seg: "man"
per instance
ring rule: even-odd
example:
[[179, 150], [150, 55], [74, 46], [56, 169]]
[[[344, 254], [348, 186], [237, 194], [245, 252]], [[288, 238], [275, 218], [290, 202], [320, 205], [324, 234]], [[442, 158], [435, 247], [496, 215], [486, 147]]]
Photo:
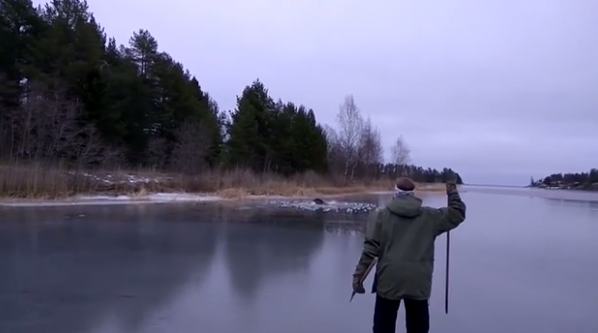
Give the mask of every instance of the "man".
[[446, 183], [446, 192], [448, 196], [448, 206], [440, 209], [422, 206], [422, 200], [414, 196], [415, 184], [410, 178], [402, 177], [396, 181], [394, 197], [383, 207], [379, 208], [370, 215], [366, 232], [363, 252], [353, 275], [353, 292], [364, 294], [363, 278], [366, 271], [376, 257], [378, 258], [373, 291], [376, 295], [373, 325], [373, 333], [395, 333], [397, 314], [401, 300], [403, 300], [406, 313], [406, 325], [407, 333], [429, 333], [429, 315], [428, 302], [431, 292], [434, 256], [434, 242], [436, 237], [459, 226], [465, 219], [466, 206], [461, 199], [454, 181]]

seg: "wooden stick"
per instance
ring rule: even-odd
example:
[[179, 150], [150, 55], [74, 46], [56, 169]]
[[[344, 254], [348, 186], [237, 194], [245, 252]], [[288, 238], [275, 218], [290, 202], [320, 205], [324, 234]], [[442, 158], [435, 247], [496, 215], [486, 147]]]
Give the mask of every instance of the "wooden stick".
[[[367, 268], [364, 274], [360, 280], [360, 283], [363, 284], [371, 271], [376, 264], [377, 263], [377, 259], [374, 259], [371, 263]], [[355, 295], [356, 294], [354, 290], [351, 295], [350, 302], [351, 302]]]
[[449, 302], [449, 278], [450, 248], [450, 231], [447, 232], [446, 247], [446, 269], [445, 290], [445, 314], [448, 314]]

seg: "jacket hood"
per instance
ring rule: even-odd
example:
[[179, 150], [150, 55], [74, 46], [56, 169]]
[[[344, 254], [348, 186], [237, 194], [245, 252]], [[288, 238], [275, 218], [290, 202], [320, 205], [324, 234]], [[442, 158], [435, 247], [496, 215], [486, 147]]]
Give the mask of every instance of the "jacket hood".
[[386, 204], [387, 208], [394, 214], [403, 217], [413, 218], [418, 216], [422, 214], [422, 200], [414, 196], [403, 196], [394, 198]]

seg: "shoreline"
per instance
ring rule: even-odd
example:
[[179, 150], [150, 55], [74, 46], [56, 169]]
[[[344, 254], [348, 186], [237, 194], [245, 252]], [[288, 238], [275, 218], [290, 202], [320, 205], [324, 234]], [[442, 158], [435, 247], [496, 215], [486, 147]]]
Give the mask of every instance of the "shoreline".
[[[289, 196], [281, 195], [254, 195], [250, 194], [234, 197], [229, 197], [221, 195], [217, 193], [201, 192], [194, 193], [186, 192], [166, 192], [144, 193], [134, 193], [129, 195], [102, 193], [83, 195], [76, 195], [71, 197], [52, 199], [40, 199], [12, 198], [0, 199], [0, 207], [51, 207], [74, 206], [121, 205], [126, 205], [176, 203], [195, 203], [199, 204], [210, 203], [220, 203], [229, 202], [236, 203], [259, 200], [294, 200], [322, 198], [334, 198], [363, 195], [382, 195], [393, 194], [392, 190], [373, 190], [355, 192], [348, 189], [348, 191], [331, 194], [316, 193], [311, 193], [308, 195], [293, 195]], [[424, 193], [438, 193], [440, 192], [436, 184], [429, 186], [422, 186], [415, 192]]]
[[[45, 167], [38, 165], [0, 165], [0, 206], [55, 206], [133, 204], [179, 202], [230, 202], [263, 199], [278, 199], [283, 200], [324, 198], [363, 194], [388, 193], [394, 185], [391, 178], [357, 179], [347, 183], [343, 177], [332, 175], [326, 176], [310, 172], [286, 177], [273, 173], [256, 173], [246, 169], [220, 170], [209, 170], [198, 175], [190, 175], [139, 170], [135, 171], [118, 170], [106, 171], [75, 171], [66, 169]], [[444, 190], [444, 183], [416, 182], [418, 192], [435, 192]]]
[[107, 195], [87, 196], [77, 196], [61, 199], [18, 199], [0, 200], [0, 207], [52, 207], [75, 206], [120, 205], [154, 204], [177, 203], [194, 203], [198, 204], [209, 203], [239, 203], [248, 201], [263, 200], [293, 200], [343, 197], [353, 195], [380, 195], [393, 193], [390, 191], [373, 191], [358, 193], [352, 192], [336, 194], [325, 194], [314, 196], [292, 196], [270, 195], [248, 195], [243, 197], [229, 198], [210, 193], [187, 193], [183, 192], [161, 193], [153, 193], [143, 196], [137, 196], [119, 195], [111, 196]]
[[525, 187], [530, 188], [537, 189], [550, 190], [552, 191], [557, 190], [571, 191], [582, 192], [591, 192], [589, 193], [595, 192], [593, 193], [598, 192], [598, 184], [591, 184], [593, 185], [576, 186], [572, 185], [552, 186], [545, 186], [529, 185]]

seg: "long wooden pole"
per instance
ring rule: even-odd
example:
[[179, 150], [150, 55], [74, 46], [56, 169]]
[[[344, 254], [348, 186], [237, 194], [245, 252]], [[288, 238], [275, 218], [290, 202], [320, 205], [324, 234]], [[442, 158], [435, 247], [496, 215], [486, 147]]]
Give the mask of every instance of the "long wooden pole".
[[446, 266], [445, 293], [445, 314], [448, 314], [449, 302], [449, 275], [450, 253], [450, 232], [451, 231], [447, 232], [446, 247]]

